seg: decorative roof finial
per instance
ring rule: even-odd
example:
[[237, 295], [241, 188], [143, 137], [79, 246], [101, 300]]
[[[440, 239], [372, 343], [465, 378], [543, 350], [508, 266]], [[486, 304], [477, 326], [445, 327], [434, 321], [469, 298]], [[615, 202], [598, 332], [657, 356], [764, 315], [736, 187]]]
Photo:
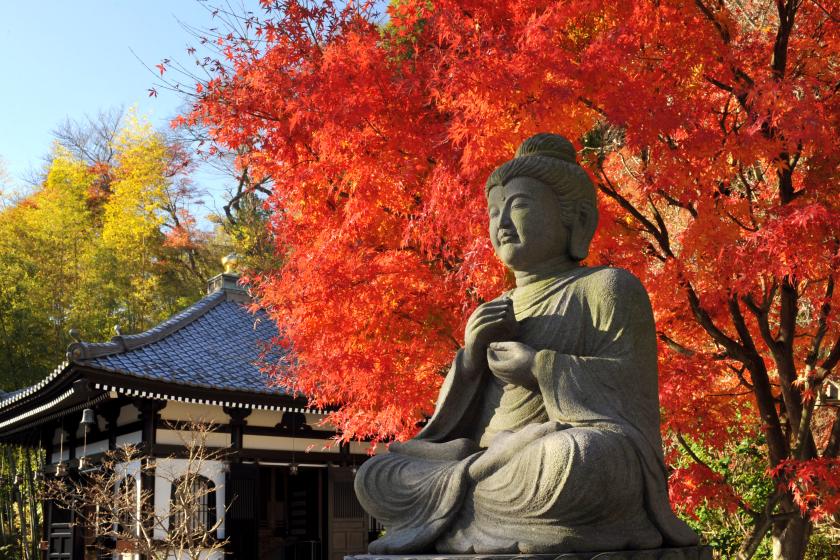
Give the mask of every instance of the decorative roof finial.
[[208, 280], [207, 294], [212, 294], [222, 290], [226, 293], [228, 298], [244, 301], [249, 301], [249, 297], [245, 288], [238, 285], [240, 278], [238, 270], [239, 259], [236, 253], [231, 253], [220, 259], [225, 271]]
[[236, 274], [239, 262], [236, 253], [230, 253], [221, 259], [221, 262], [224, 268], [224, 274]]
[[121, 327], [119, 324], [117, 324], [113, 326], [113, 330], [116, 336], [122, 336]]
[[68, 335], [76, 342], [81, 342], [80, 334], [79, 330], [75, 328], [71, 328], [68, 332]]

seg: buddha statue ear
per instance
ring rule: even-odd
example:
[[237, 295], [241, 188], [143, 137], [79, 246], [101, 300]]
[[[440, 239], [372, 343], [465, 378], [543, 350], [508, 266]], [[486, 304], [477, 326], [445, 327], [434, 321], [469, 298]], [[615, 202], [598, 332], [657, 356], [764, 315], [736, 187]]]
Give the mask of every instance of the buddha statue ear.
[[598, 213], [597, 209], [590, 201], [580, 200], [575, 203], [572, 223], [570, 228], [569, 255], [573, 260], [584, 260], [588, 254], [590, 243], [594, 235], [598, 221]]

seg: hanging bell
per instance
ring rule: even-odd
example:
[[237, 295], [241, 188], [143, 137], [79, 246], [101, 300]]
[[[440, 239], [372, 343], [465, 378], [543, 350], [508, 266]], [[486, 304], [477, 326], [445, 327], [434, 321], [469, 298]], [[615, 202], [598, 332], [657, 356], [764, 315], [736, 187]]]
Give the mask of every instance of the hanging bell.
[[293, 476], [297, 475], [299, 466], [297, 463], [293, 462], [289, 464], [289, 474]]
[[57, 464], [56, 465], [55, 473], [56, 477], [63, 477], [67, 475], [68, 474], [67, 465], [62, 461]]
[[84, 426], [85, 430], [89, 430], [92, 426], [96, 424], [94, 409], [88, 408], [83, 410], [81, 421], [79, 425]]

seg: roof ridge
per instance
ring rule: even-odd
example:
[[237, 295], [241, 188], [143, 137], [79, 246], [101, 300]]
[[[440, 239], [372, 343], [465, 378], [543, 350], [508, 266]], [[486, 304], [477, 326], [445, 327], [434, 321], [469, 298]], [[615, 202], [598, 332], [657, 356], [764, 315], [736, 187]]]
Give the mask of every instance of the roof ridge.
[[67, 359], [72, 362], [82, 362], [96, 358], [121, 353], [156, 342], [188, 325], [204, 315], [226, 299], [225, 291], [218, 291], [204, 297], [177, 314], [146, 331], [136, 334], [115, 336], [108, 342], [101, 343], [77, 342], [71, 343], [67, 349]]
[[66, 360], [61, 363], [48, 375], [35, 384], [22, 388], [6, 394], [0, 401], [0, 410], [10, 404], [36, 392], [49, 383], [65, 371], [69, 364]]

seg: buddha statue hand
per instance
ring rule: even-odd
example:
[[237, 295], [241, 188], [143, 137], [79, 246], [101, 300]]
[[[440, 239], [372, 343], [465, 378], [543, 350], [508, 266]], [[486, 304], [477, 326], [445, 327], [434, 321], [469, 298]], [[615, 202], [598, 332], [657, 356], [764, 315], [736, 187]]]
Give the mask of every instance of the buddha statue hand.
[[514, 315], [512, 300], [506, 297], [482, 304], [474, 311], [467, 323], [465, 330], [465, 345], [463, 357], [463, 365], [466, 372], [476, 375], [484, 369], [487, 364], [487, 347], [492, 342], [511, 340], [517, 336], [518, 324]]
[[534, 362], [536, 355], [536, 350], [523, 343], [511, 341], [489, 343], [487, 351], [488, 367], [495, 377], [507, 383], [524, 387], [537, 391], [539, 387], [538, 381], [534, 373]]

